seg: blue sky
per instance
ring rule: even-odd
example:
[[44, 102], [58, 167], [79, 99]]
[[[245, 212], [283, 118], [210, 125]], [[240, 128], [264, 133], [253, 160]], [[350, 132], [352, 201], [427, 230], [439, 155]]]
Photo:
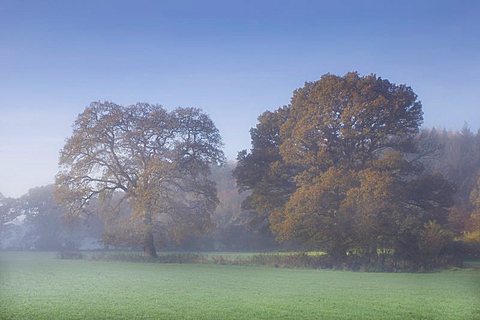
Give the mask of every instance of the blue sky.
[[8, 196], [19, 196], [32, 187], [52, 183], [57, 169], [58, 152], [71, 132], [71, 126], [76, 116], [93, 100], [110, 100], [120, 104], [129, 104], [141, 101], [161, 104], [168, 108], [183, 106], [200, 107], [212, 117], [223, 135], [227, 158], [234, 159], [238, 151], [249, 147], [249, 130], [260, 113], [288, 103], [294, 89], [328, 72], [341, 75], [354, 69], [362, 74], [374, 73], [395, 83], [404, 83], [412, 87], [422, 101], [424, 109], [424, 125], [460, 129], [466, 121], [475, 132], [480, 126], [480, 1], [167, 1], [0, 1], [0, 192]]

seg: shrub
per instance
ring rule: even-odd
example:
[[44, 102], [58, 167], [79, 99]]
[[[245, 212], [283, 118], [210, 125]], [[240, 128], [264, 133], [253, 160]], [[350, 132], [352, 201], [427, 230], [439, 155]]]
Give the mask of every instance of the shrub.
[[156, 258], [145, 256], [139, 252], [119, 252], [115, 253], [107, 252], [103, 252], [94, 254], [89, 257], [92, 260], [120, 261], [138, 262], [169, 263], [202, 263], [206, 260], [204, 256], [200, 254], [196, 253], [175, 253], [161, 254]]
[[57, 253], [57, 258], [62, 259], [75, 259], [75, 260], [79, 259], [83, 259], [84, 257], [82, 253], [74, 251], [62, 251]]

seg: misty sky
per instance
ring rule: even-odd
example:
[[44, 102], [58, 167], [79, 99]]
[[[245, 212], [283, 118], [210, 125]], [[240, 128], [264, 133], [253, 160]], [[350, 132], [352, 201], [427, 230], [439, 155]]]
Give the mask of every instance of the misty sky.
[[212, 118], [223, 135], [227, 158], [234, 159], [238, 151], [249, 147], [249, 130], [260, 113], [288, 103], [294, 89], [328, 72], [340, 75], [355, 70], [363, 74], [374, 73], [393, 82], [409, 84], [418, 95], [424, 106], [424, 125], [460, 129], [466, 121], [475, 132], [480, 126], [480, 1], [174, 1], [0, 1], [0, 192], [7, 196], [19, 196], [32, 187], [52, 183], [57, 169], [58, 152], [70, 134], [73, 120], [93, 100], [109, 100], [123, 105], [141, 101], [161, 104], [168, 108], [187, 106], [202, 107]]

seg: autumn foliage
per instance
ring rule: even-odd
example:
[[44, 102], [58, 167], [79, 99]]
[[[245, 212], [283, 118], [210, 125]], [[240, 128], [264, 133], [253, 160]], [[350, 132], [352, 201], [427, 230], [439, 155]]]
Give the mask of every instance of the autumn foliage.
[[[210, 179], [210, 166], [224, 162], [220, 134], [211, 119], [198, 108], [178, 108], [169, 112], [161, 106], [141, 103], [125, 107], [109, 102], [94, 102], [81, 113], [75, 122], [72, 136], [67, 140], [60, 157], [60, 170], [56, 178], [56, 197], [66, 208], [66, 212], [72, 217], [78, 217], [100, 207], [100, 212], [92, 212], [106, 216], [108, 240], [125, 238], [142, 245], [146, 255], [156, 257], [156, 244], [167, 231], [172, 239], [181, 239], [187, 235], [205, 232], [211, 225], [211, 216], [218, 203], [215, 185]], [[102, 206], [91, 206], [98, 201]]]
[[309, 83], [294, 92], [290, 104], [275, 111], [262, 114], [256, 127], [251, 130], [252, 150], [239, 152], [235, 176], [240, 187], [251, 192], [243, 205], [257, 214], [258, 222], [267, 225], [280, 241], [292, 241], [303, 244], [305, 248], [325, 251], [338, 262], [346, 261], [354, 255], [366, 264], [391, 263], [413, 267], [430, 267], [444, 262], [447, 257], [447, 247], [452, 235], [448, 231], [448, 216], [455, 188], [440, 175], [427, 173], [422, 162], [422, 155], [415, 140], [423, 119], [421, 103], [411, 88], [404, 85], [397, 85], [374, 75], [361, 77], [356, 73], [348, 73], [343, 77], [327, 74], [318, 81]]

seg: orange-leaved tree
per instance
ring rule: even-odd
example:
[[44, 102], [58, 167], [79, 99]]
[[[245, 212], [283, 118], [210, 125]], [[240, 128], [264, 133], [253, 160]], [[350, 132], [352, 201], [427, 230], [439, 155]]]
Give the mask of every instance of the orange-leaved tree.
[[[109, 102], [94, 102], [80, 114], [74, 124], [73, 134], [67, 141], [61, 152], [60, 159], [60, 170], [56, 178], [57, 198], [67, 207], [69, 215], [78, 216], [87, 212], [92, 201], [108, 202], [115, 201], [113, 205], [102, 206], [112, 210], [113, 215], [127, 220], [123, 224], [142, 246], [146, 255], [156, 257], [155, 236], [164, 227], [175, 228], [178, 237], [186, 232], [204, 231], [210, 224], [210, 216], [217, 204], [215, 184], [209, 179], [210, 166], [223, 161], [222, 143], [218, 130], [210, 118], [200, 110], [195, 108], [178, 108], [170, 112], [158, 105], [140, 103], [125, 107]], [[126, 215], [116, 211], [126, 205], [132, 210]]]
[[399, 254], [406, 251], [417, 257], [419, 253], [418, 240], [425, 224], [430, 220], [445, 222], [453, 188], [443, 180], [425, 176], [415, 148], [415, 137], [423, 120], [421, 103], [411, 88], [404, 85], [397, 85], [374, 75], [361, 76], [354, 72], [342, 76], [325, 75], [318, 81], [306, 83], [304, 87], [294, 91], [290, 104], [273, 112], [266, 112], [259, 117], [259, 124], [251, 130], [252, 150], [240, 152], [235, 175], [240, 188], [252, 192], [246, 202], [247, 207], [255, 212], [262, 222], [267, 223], [279, 240], [297, 240], [308, 246], [326, 251], [340, 260], [353, 250], [365, 256], [376, 255], [379, 249], [392, 248]]

